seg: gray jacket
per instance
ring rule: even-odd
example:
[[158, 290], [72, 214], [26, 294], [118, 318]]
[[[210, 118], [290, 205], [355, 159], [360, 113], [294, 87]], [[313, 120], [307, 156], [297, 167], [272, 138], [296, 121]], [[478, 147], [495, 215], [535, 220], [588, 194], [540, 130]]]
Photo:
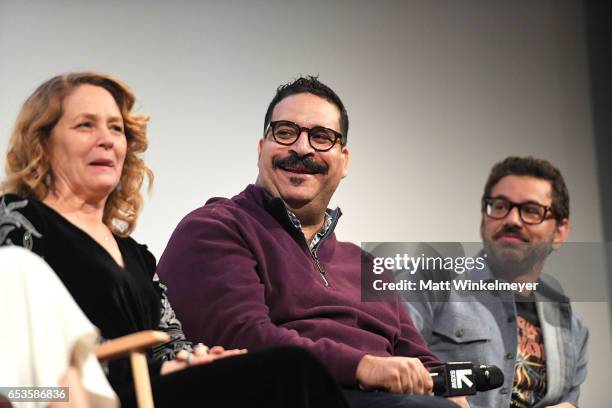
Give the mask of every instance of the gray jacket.
[[[415, 326], [420, 330], [431, 350], [443, 361], [469, 361], [479, 364], [496, 365], [502, 369], [505, 379], [502, 388], [476, 394], [467, 398], [472, 408], [508, 407], [513, 387], [517, 342], [516, 306], [511, 292], [485, 293], [451, 292], [448, 298], [436, 298], [436, 292], [406, 292], [406, 305], [414, 321]], [[542, 276], [536, 295], [536, 308], [542, 329], [546, 359], [547, 389], [545, 397], [535, 407], [543, 407], [568, 401], [578, 407], [580, 387], [586, 376], [588, 330], [582, 319], [573, 313], [568, 298], [561, 294], [560, 288], [553, 289], [555, 281]], [[470, 274], [455, 275], [455, 279], [488, 280], [494, 279], [491, 272], [486, 268], [480, 271], [474, 269]]]

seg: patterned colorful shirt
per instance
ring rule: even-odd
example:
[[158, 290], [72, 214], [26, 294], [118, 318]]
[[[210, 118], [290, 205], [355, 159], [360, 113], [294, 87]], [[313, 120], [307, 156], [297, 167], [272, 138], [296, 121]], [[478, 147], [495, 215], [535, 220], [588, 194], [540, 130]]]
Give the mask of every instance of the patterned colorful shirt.
[[535, 300], [532, 295], [530, 301], [524, 302], [516, 302], [517, 314], [517, 355], [515, 367], [514, 384], [510, 406], [514, 408], [531, 408], [544, 397], [546, 393], [547, 382], [546, 361], [542, 331], [536, 309]]

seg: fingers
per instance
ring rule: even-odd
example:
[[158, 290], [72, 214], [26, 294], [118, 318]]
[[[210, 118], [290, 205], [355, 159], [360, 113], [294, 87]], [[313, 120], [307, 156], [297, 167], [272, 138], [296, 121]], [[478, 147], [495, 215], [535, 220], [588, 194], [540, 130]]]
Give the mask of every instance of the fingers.
[[230, 350], [228, 351], [224, 351], [221, 353], [217, 353], [215, 354], [211, 353], [203, 355], [194, 355], [190, 362], [191, 365], [204, 364], [210, 363], [217, 360], [224, 358], [242, 354], [247, 352], [244, 350]]
[[210, 347], [209, 354], [217, 355], [222, 354], [225, 350], [223, 347], [219, 346], [215, 346], [211, 348]]
[[412, 394], [417, 395], [423, 395], [424, 393], [424, 382], [419, 369], [413, 371], [412, 375], [413, 379], [413, 385]]
[[424, 379], [424, 392], [425, 394], [429, 394], [433, 393], [433, 380], [428, 370], [423, 366], [422, 376]]
[[410, 360], [403, 362], [403, 380], [404, 388], [403, 392], [406, 394], [421, 395], [423, 387], [423, 382], [418, 371], [418, 367], [415, 366]]
[[392, 391], [394, 392], [398, 392], [415, 395], [420, 395], [429, 394], [433, 384], [428, 372], [419, 360], [415, 358], [402, 358], [400, 362], [399, 372], [401, 387], [399, 391]]
[[362, 359], [358, 365], [356, 374], [358, 382], [364, 387], [374, 389], [381, 388], [394, 393], [399, 393], [420, 395], [429, 394], [433, 386], [433, 384], [428, 372], [422, 364], [417, 358], [400, 357], [381, 357], [366, 355]]
[[433, 387], [433, 382], [429, 373], [421, 361], [416, 357], [413, 361], [414, 374], [417, 378], [417, 386], [415, 387], [414, 394], [419, 395], [423, 395], [428, 394], [432, 391]]
[[177, 360], [166, 361], [162, 364], [160, 372], [163, 376], [170, 373], [181, 370], [187, 367], [186, 363], [177, 359]]
[[216, 347], [212, 347], [209, 351], [209, 355], [210, 354], [221, 357], [226, 357], [241, 354], [245, 354], [247, 351], [247, 349], [238, 349], [226, 350], [222, 347], [218, 346], [214, 346]]
[[[199, 357], [208, 356], [212, 356], [216, 358], [225, 357], [247, 353], [247, 349], [240, 349], [226, 350], [221, 346], [216, 346], [209, 348], [202, 343], [198, 343], [198, 344], [194, 346], [194, 350], [193, 355]], [[185, 360], [188, 356], [181, 351], [177, 355], [177, 359]], [[209, 359], [199, 360], [202, 361], [209, 361]], [[181, 357], [178, 356], [181, 355]]]
[[233, 350], [227, 350], [222, 353], [223, 358], [224, 357], [236, 355], [239, 355], [247, 353], [247, 349], [235, 349]]
[[391, 381], [388, 387], [387, 387], [389, 392], [396, 393], [405, 393], [405, 389], [407, 388], [406, 381], [408, 380], [398, 372], [396, 375], [391, 377]]
[[194, 346], [194, 354], [198, 356], [202, 356], [208, 354], [210, 350], [209, 349], [207, 346], [202, 343], [198, 343], [198, 344]]
[[413, 392], [414, 384], [413, 377], [407, 368], [406, 366], [404, 372], [402, 376], [402, 388], [400, 392], [406, 394], [412, 394]]
[[176, 355], [176, 359], [177, 361], [186, 362], [190, 357], [191, 353], [186, 350], [180, 350]]
[[219, 357], [220, 356], [209, 354], [205, 354], [207, 355], [194, 355], [190, 362], [192, 366], [193, 365], [198, 365], [210, 363], [218, 359]]

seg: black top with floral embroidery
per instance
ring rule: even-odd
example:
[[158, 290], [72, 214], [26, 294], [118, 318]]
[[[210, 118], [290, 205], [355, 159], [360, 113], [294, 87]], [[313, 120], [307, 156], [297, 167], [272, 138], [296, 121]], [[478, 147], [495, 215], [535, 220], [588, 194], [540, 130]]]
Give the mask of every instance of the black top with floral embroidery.
[[[175, 357], [176, 352], [182, 349], [191, 350], [191, 344], [186, 339], [165, 294], [165, 287], [155, 275], [156, 261], [145, 245], [138, 244], [134, 239], [115, 236], [124, 261], [124, 267], [119, 266], [107, 251], [98, 244], [93, 238], [52, 209], [36, 199], [26, 199], [10, 194], [0, 197], [0, 245], [17, 245], [25, 247], [43, 258], [60, 278], [90, 321], [98, 327], [103, 338], [110, 339], [142, 330], [156, 329], [168, 332], [172, 338], [172, 342], [155, 348], [150, 357], [150, 369], [154, 374], [158, 373], [162, 362]], [[109, 366], [109, 378], [113, 386], [126, 386], [130, 381], [131, 374], [126, 361], [119, 361]]]

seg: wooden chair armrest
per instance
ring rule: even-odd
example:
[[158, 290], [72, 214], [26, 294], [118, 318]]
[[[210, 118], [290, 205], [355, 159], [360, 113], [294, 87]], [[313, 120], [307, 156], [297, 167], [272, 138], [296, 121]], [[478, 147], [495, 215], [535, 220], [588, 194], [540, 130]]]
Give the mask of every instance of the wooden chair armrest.
[[103, 361], [124, 357], [135, 351], [140, 351], [153, 346], [169, 342], [171, 338], [167, 333], [159, 331], [149, 330], [135, 333], [110, 340], [98, 345], [95, 349], [95, 353], [98, 360]]

